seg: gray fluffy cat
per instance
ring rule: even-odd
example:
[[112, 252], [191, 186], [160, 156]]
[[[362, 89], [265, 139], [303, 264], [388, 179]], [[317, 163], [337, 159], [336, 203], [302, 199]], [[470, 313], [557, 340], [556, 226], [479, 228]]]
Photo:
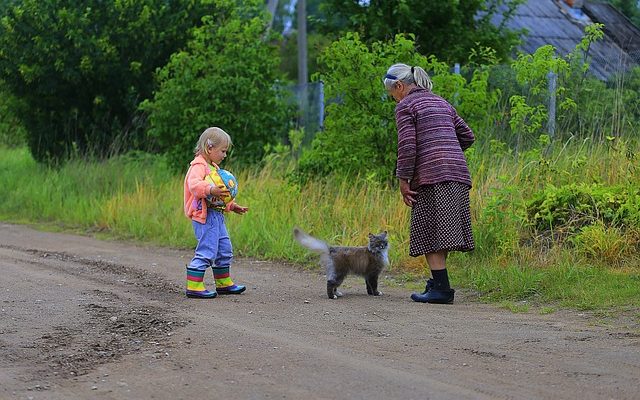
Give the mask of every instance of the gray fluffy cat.
[[350, 273], [365, 277], [367, 291], [369, 295], [379, 296], [383, 293], [377, 290], [379, 273], [389, 264], [388, 253], [389, 246], [386, 231], [376, 235], [369, 234], [369, 246], [355, 247], [344, 247], [330, 246], [323, 241], [307, 234], [299, 228], [294, 228], [295, 239], [303, 246], [320, 254], [320, 263], [326, 268], [327, 282], [327, 294], [330, 299], [335, 299], [343, 294], [336, 290], [342, 283], [345, 277]]

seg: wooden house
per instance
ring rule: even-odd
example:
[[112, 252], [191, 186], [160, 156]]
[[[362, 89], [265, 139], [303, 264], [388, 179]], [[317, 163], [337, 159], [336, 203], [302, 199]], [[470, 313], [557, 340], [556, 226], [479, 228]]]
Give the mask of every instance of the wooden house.
[[[596, 22], [605, 24], [603, 39], [593, 43], [589, 51], [591, 71], [596, 77], [605, 80], [610, 78], [617, 73], [622, 73], [640, 64], [640, 30], [627, 18], [608, 3], [577, 0], [529, 0], [518, 7], [513, 18], [505, 23], [511, 29], [524, 31], [520, 50], [526, 53], [533, 53], [541, 46], [549, 44], [555, 47], [559, 55], [566, 55], [573, 51], [584, 35], [584, 27]], [[497, 17], [494, 23], [498, 24], [502, 22]]]

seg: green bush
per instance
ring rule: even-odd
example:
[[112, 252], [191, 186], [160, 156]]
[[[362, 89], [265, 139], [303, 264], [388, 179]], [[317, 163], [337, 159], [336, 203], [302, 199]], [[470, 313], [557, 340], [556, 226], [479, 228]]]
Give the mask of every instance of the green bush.
[[558, 187], [550, 184], [546, 189], [534, 195], [532, 199], [527, 203], [527, 211], [529, 223], [536, 231], [550, 231], [565, 232], [571, 234], [575, 233], [587, 226], [599, 223], [609, 227], [640, 228], [640, 191], [637, 187], [621, 186], [606, 186], [598, 184], [583, 184], [571, 184]]
[[260, 160], [265, 144], [274, 143], [286, 135], [288, 111], [278, 82], [281, 77], [278, 71], [279, 60], [277, 50], [267, 39], [267, 25], [263, 2], [256, 0], [246, 0], [240, 8], [236, 1], [216, 0], [212, 2], [215, 9], [214, 14], [203, 19], [203, 25], [195, 30], [186, 50], [173, 54], [169, 63], [158, 72], [159, 88], [152, 100], [144, 102], [140, 108], [149, 113], [149, 135], [154, 138], [173, 164], [180, 167], [186, 166], [193, 156], [193, 148], [201, 131], [210, 126], [218, 126], [230, 134], [234, 143], [233, 157], [251, 161]]

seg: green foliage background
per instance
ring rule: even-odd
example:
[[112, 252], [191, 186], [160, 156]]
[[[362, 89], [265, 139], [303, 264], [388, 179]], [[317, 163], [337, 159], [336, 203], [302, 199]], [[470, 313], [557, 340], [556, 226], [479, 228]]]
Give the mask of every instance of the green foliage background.
[[63, 0], [26, 0], [7, 4], [0, 22], [0, 74], [10, 92], [21, 101], [14, 104], [13, 111], [27, 130], [29, 148], [38, 161], [61, 161], [73, 153], [106, 156], [131, 147], [144, 147], [146, 141], [136, 111], [139, 102], [151, 95], [153, 84], [152, 75], [156, 68], [165, 64], [171, 54], [184, 44], [191, 28], [209, 8], [204, 2], [193, 0], [180, 0], [165, 2], [150, 0], [109, 2], [92, 0], [82, 2]]
[[[473, 48], [484, 47], [491, 47], [497, 52], [498, 58], [505, 61], [510, 58], [512, 49], [518, 42], [518, 33], [507, 29], [505, 23], [513, 14], [516, 8], [524, 0], [500, 0], [494, 1], [476, 0], [454, 1], [390, 0], [372, 0], [365, 3], [357, 0], [324, 0], [320, 7], [324, 13], [319, 16], [318, 29], [325, 34], [333, 35], [338, 32], [358, 32], [368, 42], [392, 40], [396, 34], [414, 33], [419, 51], [423, 54], [430, 54], [447, 63], [464, 62]], [[503, 24], [494, 25], [491, 20], [496, 16]]]
[[143, 103], [141, 109], [148, 113], [149, 123], [149, 135], [157, 141], [160, 151], [167, 154], [171, 162], [179, 168], [185, 167], [192, 158], [194, 146], [201, 132], [209, 126], [218, 126], [230, 134], [234, 142], [233, 157], [254, 162], [261, 159], [265, 144], [276, 143], [286, 136], [289, 113], [283, 90], [277, 48], [268, 42], [263, 1], [243, 1], [243, 8], [238, 8], [235, 1], [213, 0], [214, 14], [203, 18], [203, 25], [193, 31], [193, 36], [185, 50], [173, 54], [168, 64], [157, 72], [159, 87], [152, 99]]

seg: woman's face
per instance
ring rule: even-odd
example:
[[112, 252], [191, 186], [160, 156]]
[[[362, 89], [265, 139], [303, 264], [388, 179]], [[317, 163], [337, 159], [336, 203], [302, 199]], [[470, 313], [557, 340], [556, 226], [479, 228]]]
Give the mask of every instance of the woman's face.
[[387, 90], [389, 95], [392, 96], [395, 101], [398, 102], [404, 98], [406, 94], [404, 93], [405, 91], [406, 85], [405, 85], [400, 81], [396, 81], [391, 88]]

